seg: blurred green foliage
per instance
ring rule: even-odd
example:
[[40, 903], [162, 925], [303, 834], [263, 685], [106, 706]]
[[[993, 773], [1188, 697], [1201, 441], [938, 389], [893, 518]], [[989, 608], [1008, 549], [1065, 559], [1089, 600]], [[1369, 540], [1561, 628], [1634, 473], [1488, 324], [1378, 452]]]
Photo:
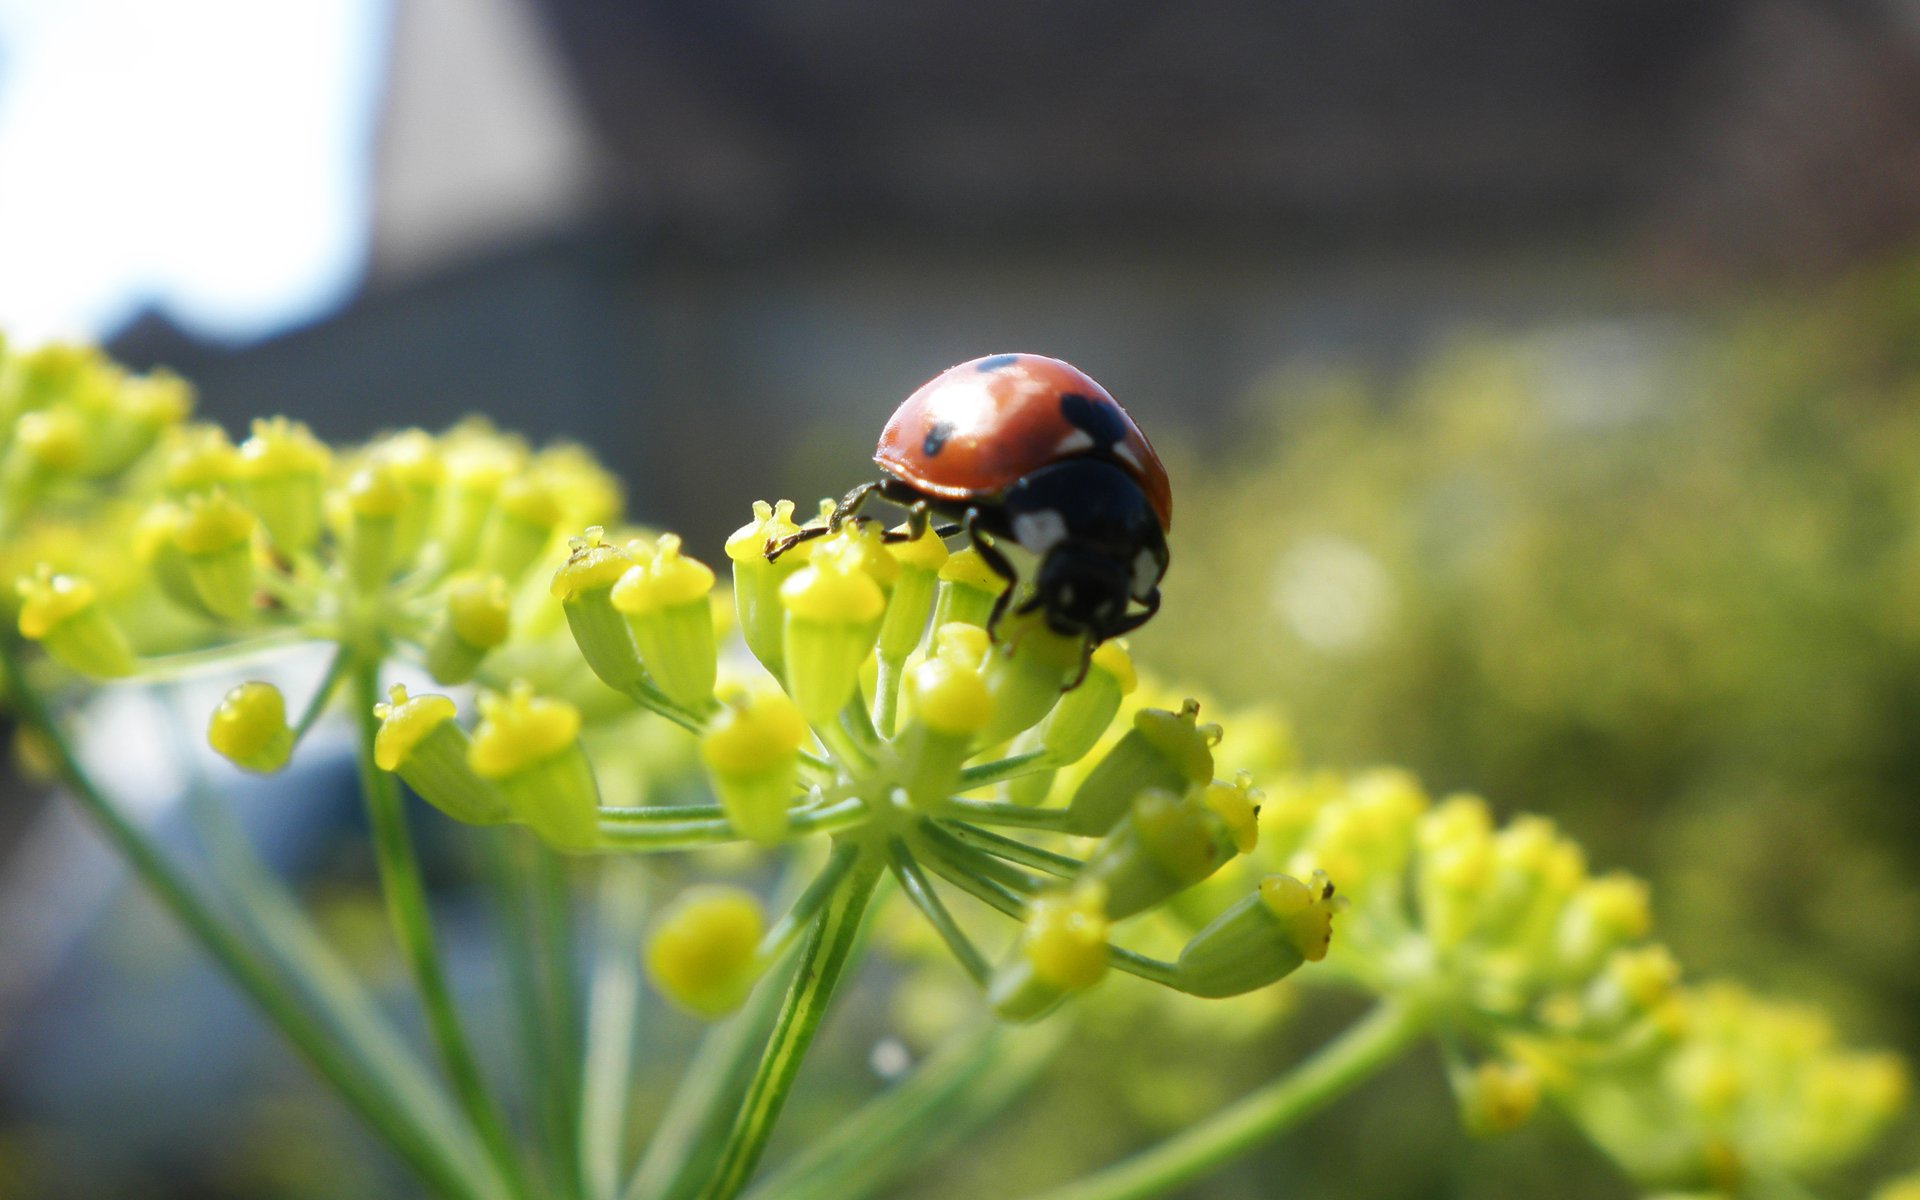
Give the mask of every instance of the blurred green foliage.
[[1736, 972], [1764, 988], [1833, 1003], [1850, 1034], [1920, 1048], [1920, 595], [1920, 263], [1904, 262], [1829, 290], [1690, 321], [1619, 321], [1524, 335], [1458, 337], [1407, 370], [1321, 368], [1280, 373], [1256, 398], [1261, 434], [1242, 438], [1231, 457], [1185, 473], [1166, 612], [1146, 636], [1149, 656], [1237, 701], [1282, 700], [1310, 763], [1408, 765], [1438, 791], [1460, 787], [1559, 818], [1600, 863], [1650, 874], [1663, 933], [1697, 974]]

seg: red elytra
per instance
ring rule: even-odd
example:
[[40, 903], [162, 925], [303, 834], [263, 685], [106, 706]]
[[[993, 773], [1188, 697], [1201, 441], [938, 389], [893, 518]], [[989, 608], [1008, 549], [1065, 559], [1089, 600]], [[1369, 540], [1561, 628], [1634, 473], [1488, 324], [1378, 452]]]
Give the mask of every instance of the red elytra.
[[884, 428], [873, 459], [879, 466], [919, 491], [941, 499], [959, 501], [995, 496], [1034, 470], [1071, 458], [1099, 454], [1122, 468], [1139, 484], [1165, 530], [1171, 527], [1171, 488], [1164, 466], [1146, 438], [1120, 404], [1096, 381], [1067, 362], [1034, 354], [998, 354], [955, 365], [923, 385], [901, 404]]

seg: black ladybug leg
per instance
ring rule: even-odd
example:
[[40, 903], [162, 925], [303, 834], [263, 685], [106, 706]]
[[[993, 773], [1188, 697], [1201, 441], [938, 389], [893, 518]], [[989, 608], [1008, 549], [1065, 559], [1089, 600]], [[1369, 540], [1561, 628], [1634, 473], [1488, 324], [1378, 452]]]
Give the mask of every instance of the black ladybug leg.
[[908, 506], [905, 528], [885, 531], [881, 537], [884, 542], [892, 544], [918, 540], [926, 531], [930, 522], [931, 510], [926, 501], [918, 501]]
[[979, 509], [970, 508], [965, 515], [964, 530], [972, 546], [989, 568], [1008, 584], [996, 599], [989, 616], [987, 628], [990, 638], [997, 640], [997, 627], [1004, 614], [1019, 576], [1005, 556], [989, 542], [982, 529], [982, 515]]
[[1119, 636], [1133, 631], [1142, 626], [1156, 614], [1161, 604], [1161, 596], [1158, 588], [1154, 588], [1143, 601], [1145, 611], [1125, 617], [1109, 632], [1108, 636]]
[[1096, 640], [1090, 636], [1083, 636], [1082, 647], [1077, 671], [1071, 680], [1063, 685], [1061, 689], [1063, 693], [1073, 690], [1083, 683], [1090, 669], [1091, 658], [1096, 647]]
[[835, 506], [827, 522], [821, 525], [809, 525], [786, 537], [773, 542], [765, 549], [765, 557], [772, 562], [794, 546], [837, 530], [849, 520], [853, 519], [871, 496], [885, 487], [884, 481], [868, 481], [849, 491]]

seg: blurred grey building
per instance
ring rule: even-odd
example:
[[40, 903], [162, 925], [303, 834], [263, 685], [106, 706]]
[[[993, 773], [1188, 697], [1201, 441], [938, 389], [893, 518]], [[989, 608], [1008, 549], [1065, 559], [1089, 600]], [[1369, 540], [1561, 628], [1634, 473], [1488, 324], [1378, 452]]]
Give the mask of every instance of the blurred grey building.
[[286, 410], [339, 437], [403, 421], [435, 425], [477, 408], [514, 427], [589, 440], [633, 481], [635, 508], [706, 539], [730, 527], [751, 494], [837, 490], [864, 470], [867, 432], [904, 392], [951, 360], [1019, 347], [1073, 357], [1101, 377], [1156, 430], [1214, 426], [1250, 381], [1291, 356], [1402, 352], [1444, 326], [1663, 307], [1735, 283], [1844, 269], [1911, 240], [1920, 212], [1920, 13], [1910, 2], [1494, 0], [1439, 6], [1396, 0], [1329, 6], [1235, 2], [1174, 6], [1111, 0], [779, 4], [735, 0], [399, 0], [378, 163], [372, 262], [354, 303], [316, 325], [237, 350], [195, 345], [156, 319], [127, 330], [115, 350], [134, 361], [168, 361], [199, 380], [215, 417]]

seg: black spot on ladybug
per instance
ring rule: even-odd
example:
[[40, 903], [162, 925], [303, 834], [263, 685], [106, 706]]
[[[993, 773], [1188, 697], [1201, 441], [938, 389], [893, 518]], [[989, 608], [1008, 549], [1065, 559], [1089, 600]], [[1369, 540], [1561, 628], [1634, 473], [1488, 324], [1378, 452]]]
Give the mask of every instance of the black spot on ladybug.
[[1013, 364], [1018, 361], [1021, 356], [1017, 354], [1003, 354], [986, 357], [976, 361], [976, 371], [983, 373], [988, 373]]
[[922, 452], [928, 457], [934, 457], [940, 453], [953, 431], [952, 423], [944, 421], [935, 421], [929, 427], [922, 442]]
[[1072, 425], [1088, 434], [1099, 449], [1106, 450], [1122, 441], [1127, 433], [1126, 424], [1114, 406], [1100, 404], [1086, 396], [1076, 393], [1065, 393], [1060, 398], [1060, 407], [1063, 417]]

